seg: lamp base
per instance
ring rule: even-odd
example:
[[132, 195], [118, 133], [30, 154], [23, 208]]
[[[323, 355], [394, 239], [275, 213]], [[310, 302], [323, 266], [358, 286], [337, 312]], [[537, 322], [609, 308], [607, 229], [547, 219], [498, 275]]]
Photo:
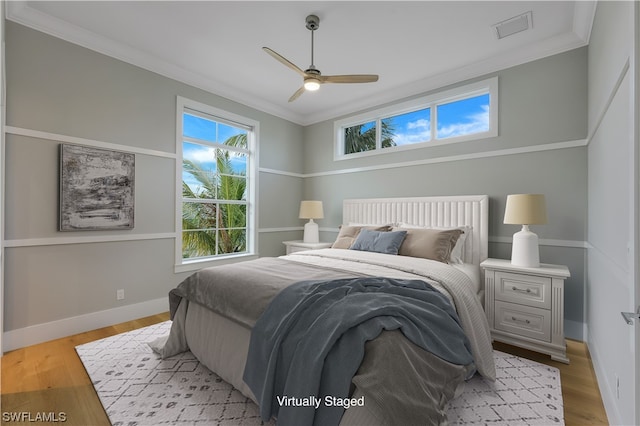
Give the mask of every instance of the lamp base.
[[304, 226], [304, 230], [303, 243], [319, 243], [319, 229], [318, 224], [313, 221], [311, 218]]
[[539, 256], [538, 236], [529, 230], [528, 225], [523, 225], [522, 230], [514, 234], [513, 237], [511, 264], [516, 266], [529, 267], [540, 267]]

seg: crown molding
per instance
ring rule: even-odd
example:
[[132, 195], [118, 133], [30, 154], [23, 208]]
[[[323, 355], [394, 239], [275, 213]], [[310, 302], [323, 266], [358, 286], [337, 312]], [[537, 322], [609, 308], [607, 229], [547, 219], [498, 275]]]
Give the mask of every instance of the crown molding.
[[209, 77], [198, 74], [160, 59], [155, 56], [121, 43], [116, 42], [87, 30], [41, 12], [28, 6], [27, 1], [6, 1], [6, 18], [12, 21], [36, 30], [161, 75], [198, 88], [241, 104], [304, 126], [332, 119], [409, 97], [508, 68], [587, 45], [590, 34], [596, 7], [596, 1], [576, 1], [572, 33], [550, 38], [527, 49], [518, 49], [498, 56], [490, 57], [475, 63], [441, 74], [427, 77], [411, 84], [399, 86], [375, 95], [353, 101], [343, 105], [308, 115], [298, 114], [250, 94], [241, 89], [223, 84]]
[[577, 1], [574, 5], [574, 11], [573, 32], [587, 44], [589, 43], [591, 31], [593, 26], [597, 5], [597, 0], [592, 1]]
[[166, 77], [195, 87], [239, 103], [299, 124], [303, 120], [302, 116], [263, 100], [257, 99], [255, 95], [245, 92], [240, 89], [223, 84], [213, 79], [167, 62], [145, 52], [122, 43], [117, 42], [85, 29], [39, 11], [28, 6], [27, 1], [6, 1], [6, 18], [12, 21], [52, 36], [122, 61]]
[[494, 73], [512, 67], [585, 46], [584, 40], [575, 34], [571, 33], [550, 38], [527, 49], [518, 49], [505, 54], [489, 58], [443, 73], [425, 78], [407, 85], [396, 87], [386, 91], [346, 105], [317, 113], [307, 119], [303, 124], [308, 125], [350, 114], [359, 111], [376, 107], [388, 103], [415, 96], [453, 84]]

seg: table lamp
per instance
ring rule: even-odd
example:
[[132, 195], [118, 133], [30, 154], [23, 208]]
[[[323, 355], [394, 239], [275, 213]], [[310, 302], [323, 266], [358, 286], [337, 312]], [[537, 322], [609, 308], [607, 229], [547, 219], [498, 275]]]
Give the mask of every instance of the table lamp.
[[547, 224], [547, 219], [545, 198], [543, 194], [516, 194], [507, 196], [504, 220], [504, 224], [517, 224], [522, 225], [522, 229], [513, 235], [511, 264], [518, 266], [529, 267], [539, 267], [539, 253], [538, 236], [529, 230], [529, 225], [538, 224]]
[[319, 243], [319, 231], [317, 223], [314, 222], [314, 219], [323, 219], [323, 208], [322, 201], [306, 200], [308, 201], [301, 201], [299, 213], [299, 219], [309, 219], [309, 222], [306, 223], [304, 227], [304, 233], [303, 242], [308, 243]]

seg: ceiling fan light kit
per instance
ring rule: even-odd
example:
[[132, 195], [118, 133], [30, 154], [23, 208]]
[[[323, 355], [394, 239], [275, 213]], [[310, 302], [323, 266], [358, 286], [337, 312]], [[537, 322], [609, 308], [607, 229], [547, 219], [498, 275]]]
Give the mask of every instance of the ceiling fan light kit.
[[314, 31], [318, 29], [320, 20], [317, 15], [308, 15], [306, 18], [306, 28], [311, 31], [311, 64], [307, 70], [303, 70], [276, 52], [267, 47], [263, 47], [263, 50], [281, 63], [295, 71], [303, 77], [303, 84], [289, 99], [289, 103], [295, 100], [305, 91], [317, 91], [322, 83], [363, 83], [374, 82], [378, 80], [378, 75], [367, 74], [351, 75], [343, 75], [323, 76], [320, 71], [314, 66]]
[[304, 81], [304, 86], [307, 91], [315, 91], [319, 89], [320, 87], [320, 82], [318, 79], [310, 77], [311, 78], [306, 78]]

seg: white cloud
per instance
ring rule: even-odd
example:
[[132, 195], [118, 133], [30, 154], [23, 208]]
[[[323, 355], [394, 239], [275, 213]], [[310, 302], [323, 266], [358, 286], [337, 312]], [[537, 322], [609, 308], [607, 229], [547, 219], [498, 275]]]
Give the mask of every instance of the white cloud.
[[430, 138], [431, 129], [430, 124], [430, 120], [426, 119], [420, 119], [406, 123], [406, 132], [399, 132], [394, 135], [394, 140], [397, 146], [418, 143], [428, 141]]
[[407, 123], [407, 129], [418, 129], [420, 128], [430, 130], [430, 121], [427, 119], [420, 119], [415, 121]]
[[439, 138], [447, 138], [482, 132], [489, 131], [489, 105], [482, 105], [482, 112], [468, 116], [467, 118], [469, 121], [461, 123], [456, 123], [443, 127], [439, 127], [437, 132]]
[[200, 147], [197, 149], [189, 149], [184, 151], [183, 154], [184, 158], [193, 161], [197, 163], [211, 163], [215, 161], [215, 157], [216, 153], [214, 148], [206, 147]]

